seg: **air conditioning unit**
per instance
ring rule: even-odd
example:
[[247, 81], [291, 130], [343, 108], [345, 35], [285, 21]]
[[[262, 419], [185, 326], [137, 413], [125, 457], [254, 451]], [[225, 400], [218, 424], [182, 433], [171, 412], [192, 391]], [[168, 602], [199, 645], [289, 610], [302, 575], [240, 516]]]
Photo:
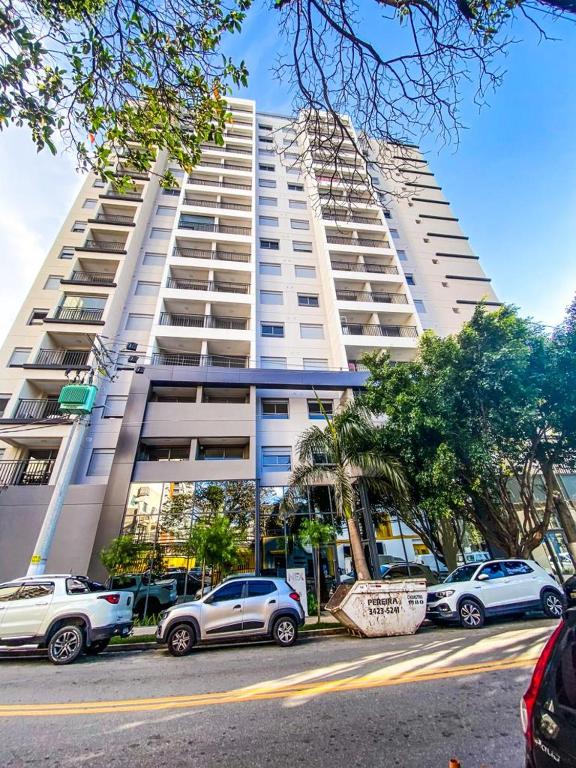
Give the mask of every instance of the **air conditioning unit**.
[[98, 389], [95, 385], [73, 384], [63, 386], [58, 399], [59, 409], [62, 413], [75, 414], [88, 414], [92, 412], [96, 398]]

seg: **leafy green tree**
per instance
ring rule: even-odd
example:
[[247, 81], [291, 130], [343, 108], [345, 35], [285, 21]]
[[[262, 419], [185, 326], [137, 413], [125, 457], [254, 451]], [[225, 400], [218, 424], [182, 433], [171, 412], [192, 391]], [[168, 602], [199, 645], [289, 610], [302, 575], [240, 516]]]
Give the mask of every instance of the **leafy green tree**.
[[135, 569], [141, 559], [143, 552], [142, 544], [129, 535], [121, 535], [111, 541], [109, 545], [100, 552], [100, 560], [106, 569], [112, 577]]
[[[186, 171], [198, 162], [201, 144], [207, 140], [222, 144], [223, 129], [229, 118], [225, 97], [231, 87], [246, 84], [247, 71], [243, 62], [236, 64], [222, 53], [223, 37], [239, 31], [251, 0], [156, 0], [146, 3], [135, 0], [4, 0], [0, 5], [0, 129], [12, 124], [28, 126], [38, 150], [48, 147], [55, 154], [57, 135], [77, 153], [79, 168], [93, 168], [100, 176], [114, 181], [112, 145], [126, 165], [146, 171], [159, 151], [165, 149]], [[119, 179], [120, 186], [129, 184], [127, 176]], [[173, 183], [173, 178], [168, 176], [165, 183]]]
[[312, 518], [304, 520], [301, 525], [299, 533], [301, 542], [305, 545], [310, 545], [313, 551], [315, 584], [316, 590], [316, 605], [318, 624], [321, 619], [321, 574], [320, 551], [321, 547], [333, 540], [335, 532], [332, 526], [318, 519]]
[[355, 483], [361, 475], [369, 487], [396, 498], [402, 498], [406, 489], [406, 481], [399, 462], [393, 457], [373, 449], [373, 434], [377, 427], [369, 412], [356, 403], [351, 403], [332, 416], [328, 416], [319, 400], [325, 420], [325, 426], [312, 425], [300, 437], [297, 444], [298, 464], [293, 471], [290, 480], [292, 492], [305, 489], [313, 484], [330, 484], [333, 488], [337, 516], [347, 524], [353, 561], [358, 580], [367, 580], [371, 579], [355, 513]]
[[201, 582], [202, 593], [205, 585], [206, 567], [212, 568], [212, 584], [215, 585], [215, 574], [218, 570], [222, 576], [223, 570], [237, 564], [241, 557], [241, 532], [234, 527], [229, 517], [222, 514], [217, 514], [211, 519], [201, 519], [192, 527], [188, 541], [187, 546], [201, 564], [202, 571]]

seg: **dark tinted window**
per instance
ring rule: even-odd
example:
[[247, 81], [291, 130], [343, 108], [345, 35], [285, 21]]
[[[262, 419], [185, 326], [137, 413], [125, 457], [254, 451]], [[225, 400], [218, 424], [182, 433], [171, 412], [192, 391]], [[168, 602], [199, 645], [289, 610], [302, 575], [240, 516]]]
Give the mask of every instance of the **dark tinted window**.
[[568, 636], [565, 644], [562, 650], [556, 672], [556, 688], [558, 703], [563, 706], [571, 709], [576, 710], [576, 633], [572, 629]]
[[23, 586], [22, 589], [18, 595], [18, 599], [29, 599], [46, 597], [52, 594], [54, 590], [53, 584], [29, 584]]
[[504, 565], [508, 576], [515, 576], [528, 574], [533, 573], [533, 569], [527, 564], [523, 562], [519, 561], [506, 561]]
[[119, 576], [111, 580], [111, 589], [127, 589], [132, 588], [136, 586], [136, 579], [132, 577], [123, 576]]
[[479, 575], [487, 575], [490, 580], [492, 580], [505, 577], [506, 575], [501, 563], [492, 563], [483, 567], [479, 573]]
[[0, 586], [0, 602], [5, 602], [16, 599], [15, 597], [16, 593], [20, 590], [21, 584], [15, 585], [4, 585]]
[[263, 596], [271, 593], [276, 591], [276, 586], [274, 582], [268, 581], [248, 581], [248, 597]]
[[220, 602], [240, 599], [242, 595], [242, 592], [245, 582], [240, 580], [235, 580], [226, 584], [214, 593], [212, 598], [212, 602]]

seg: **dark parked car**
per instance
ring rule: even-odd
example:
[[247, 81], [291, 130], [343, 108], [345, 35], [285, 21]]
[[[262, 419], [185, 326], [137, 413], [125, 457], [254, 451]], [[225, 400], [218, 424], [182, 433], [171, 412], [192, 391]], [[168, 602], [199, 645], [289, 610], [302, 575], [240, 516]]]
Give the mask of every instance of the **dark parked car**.
[[576, 608], [567, 611], [564, 619], [554, 631], [543, 650], [534, 670], [530, 685], [522, 701], [522, 722], [526, 738], [526, 768], [576, 768]]
[[380, 566], [380, 573], [383, 580], [414, 578], [422, 578], [426, 580], [427, 586], [432, 586], [439, 583], [437, 576], [433, 573], [431, 569], [418, 563], [410, 562], [409, 563], [387, 564]]
[[564, 584], [564, 589], [566, 597], [567, 606], [570, 608], [576, 608], [576, 575], [568, 579]]

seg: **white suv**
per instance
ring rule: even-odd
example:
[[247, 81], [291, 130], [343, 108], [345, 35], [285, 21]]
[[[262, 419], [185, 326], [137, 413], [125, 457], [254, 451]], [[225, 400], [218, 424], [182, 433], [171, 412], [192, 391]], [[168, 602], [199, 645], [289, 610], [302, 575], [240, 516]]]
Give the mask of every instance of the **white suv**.
[[84, 651], [89, 655], [95, 655], [103, 650], [113, 635], [128, 636], [132, 628], [133, 595], [129, 592], [115, 591], [106, 591], [104, 587], [84, 577], [68, 575], [45, 575], [36, 577], [27, 577], [0, 584], [0, 645], [1, 649], [29, 646], [47, 649], [50, 660], [59, 665], [71, 663]]
[[546, 615], [552, 618], [560, 618], [564, 612], [565, 598], [559, 585], [541, 566], [532, 560], [508, 559], [469, 564], [458, 567], [440, 584], [428, 588], [426, 617], [435, 623], [458, 621], [462, 627], [473, 629], [483, 626], [485, 617], [490, 616], [519, 613], [535, 609], [543, 610]]

